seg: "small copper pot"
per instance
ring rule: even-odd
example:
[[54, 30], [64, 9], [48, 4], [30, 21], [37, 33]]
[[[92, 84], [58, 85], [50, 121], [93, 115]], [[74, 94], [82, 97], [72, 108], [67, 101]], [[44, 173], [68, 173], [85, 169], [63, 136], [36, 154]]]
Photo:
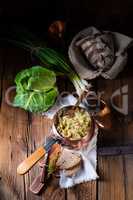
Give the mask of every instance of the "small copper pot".
[[80, 148], [85, 146], [88, 145], [89, 141], [91, 140], [95, 133], [95, 128], [96, 124], [94, 119], [90, 114], [91, 120], [91, 125], [87, 135], [86, 135], [80, 139], [76, 140], [78, 139], [73, 140], [75, 139], [70, 139], [66, 137], [63, 137], [57, 130], [57, 128], [59, 117], [62, 113], [63, 112], [64, 112], [70, 109], [71, 110], [73, 110], [78, 107], [79, 108], [81, 108], [85, 110], [86, 111], [87, 111], [84, 107], [76, 106], [66, 106], [64, 107], [59, 110], [58, 111], [54, 116], [53, 120], [53, 124], [52, 131], [53, 129], [53, 134], [60, 139], [63, 144], [68, 145], [68, 146], [73, 148], [80, 149]]
[[[100, 111], [96, 114], [89, 113], [89, 112], [86, 107], [80, 106], [66, 106], [58, 110], [54, 116], [53, 120], [53, 124], [52, 131], [53, 129], [53, 134], [61, 140], [63, 144], [68, 145], [70, 147], [74, 148], [79, 149], [88, 145], [91, 140], [94, 136], [95, 134], [95, 130], [96, 126], [103, 128], [104, 128], [104, 122], [99, 121], [99, 117], [100, 119], [102, 118], [110, 113], [110, 109], [109, 108], [103, 100], [101, 100], [101, 102]], [[87, 135], [86, 135], [80, 139], [76, 140], [70, 139], [66, 137], [63, 137], [57, 130], [57, 125], [59, 121], [59, 116], [64, 112], [70, 109], [70, 110], [74, 110], [76, 107], [81, 108], [88, 112], [91, 118], [91, 126]]]

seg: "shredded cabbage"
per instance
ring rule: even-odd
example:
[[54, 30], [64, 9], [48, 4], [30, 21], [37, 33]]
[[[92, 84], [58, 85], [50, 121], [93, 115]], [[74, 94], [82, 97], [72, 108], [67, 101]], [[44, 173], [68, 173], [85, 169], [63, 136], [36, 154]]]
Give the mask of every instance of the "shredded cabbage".
[[89, 113], [83, 109], [77, 107], [73, 115], [71, 116], [67, 114], [61, 117], [59, 117], [59, 122], [57, 128], [58, 132], [64, 137], [74, 140], [80, 139], [86, 135], [87, 135], [91, 125], [91, 119]]

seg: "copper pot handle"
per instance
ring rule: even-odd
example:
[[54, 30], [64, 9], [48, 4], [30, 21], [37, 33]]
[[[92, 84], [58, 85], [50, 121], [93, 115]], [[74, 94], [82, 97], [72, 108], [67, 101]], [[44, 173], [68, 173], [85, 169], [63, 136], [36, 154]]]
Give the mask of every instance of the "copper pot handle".
[[102, 100], [100, 101], [103, 105], [104, 103], [104, 108], [97, 113], [97, 116], [102, 117], [103, 117], [111, 112], [109, 107], [107, 105], [105, 101]]
[[104, 128], [104, 125], [102, 123], [95, 119], [95, 122], [100, 128]]
[[8, 88], [7, 89], [5, 93], [5, 101], [9, 106], [13, 106], [13, 104], [10, 99], [10, 93], [14, 90], [16, 90], [16, 86], [12, 86]]
[[105, 101], [101, 100], [101, 102], [104, 106], [104, 108], [97, 113], [94, 118], [96, 123], [99, 127], [104, 129], [105, 127], [104, 122], [101, 122], [97, 119], [95, 118], [97, 117], [101, 118], [106, 116], [107, 115], [111, 113], [109, 112], [111, 112], [109, 107], [108, 106]]

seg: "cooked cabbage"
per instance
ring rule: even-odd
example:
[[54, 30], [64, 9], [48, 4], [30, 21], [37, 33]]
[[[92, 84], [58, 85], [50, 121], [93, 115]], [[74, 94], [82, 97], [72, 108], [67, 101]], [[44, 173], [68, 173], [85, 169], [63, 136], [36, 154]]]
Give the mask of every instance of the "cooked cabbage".
[[91, 126], [91, 120], [90, 116], [88, 112], [81, 108], [76, 108], [75, 111], [72, 116], [68, 114], [69, 113], [62, 115], [64, 116], [59, 117], [59, 122], [57, 126], [57, 129], [60, 134], [64, 137], [74, 140], [76, 140], [80, 139], [86, 135], [87, 135], [88, 132]]

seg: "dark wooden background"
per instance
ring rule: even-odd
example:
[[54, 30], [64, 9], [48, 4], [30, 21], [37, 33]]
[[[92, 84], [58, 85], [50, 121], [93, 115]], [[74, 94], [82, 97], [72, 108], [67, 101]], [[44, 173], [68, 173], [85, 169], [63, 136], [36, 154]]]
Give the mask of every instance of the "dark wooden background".
[[63, 19], [68, 22], [69, 31], [74, 33], [79, 30], [85, 27], [93, 25], [99, 28], [103, 29], [108, 29], [117, 31], [121, 31], [129, 35], [133, 34], [132, 22], [133, 12], [133, 0], [109, 0], [111, 1], [103, 0], [53, 0], [37, 0], [39, 1], [31, 0], [25, 0], [21, 1], [13, 0], [12, 1], [8, 0], [0, 0], [0, 21], [3, 26], [6, 24], [11, 25], [15, 23], [20, 25], [21, 24], [30, 28], [34, 31], [42, 32], [47, 29], [47, 26], [54, 20], [59, 19]]

